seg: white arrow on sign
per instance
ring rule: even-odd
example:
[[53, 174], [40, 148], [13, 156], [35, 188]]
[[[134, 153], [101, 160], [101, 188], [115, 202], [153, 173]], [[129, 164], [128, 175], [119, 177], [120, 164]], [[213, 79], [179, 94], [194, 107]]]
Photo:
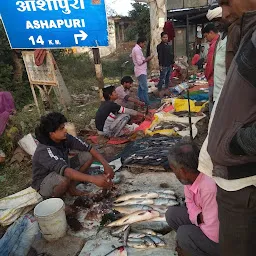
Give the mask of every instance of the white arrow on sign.
[[88, 37], [88, 33], [87, 35], [83, 30], [79, 30], [80, 34], [74, 34], [75, 43], [78, 44], [78, 38], [81, 38], [82, 42], [83, 41]]

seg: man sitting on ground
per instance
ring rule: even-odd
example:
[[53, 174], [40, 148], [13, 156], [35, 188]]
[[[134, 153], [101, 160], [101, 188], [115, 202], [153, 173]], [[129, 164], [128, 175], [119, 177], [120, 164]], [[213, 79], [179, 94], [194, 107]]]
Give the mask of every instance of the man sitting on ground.
[[[89, 182], [103, 188], [110, 188], [112, 184], [111, 180], [114, 176], [114, 172], [102, 155], [97, 152], [92, 146], [73, 136], [67, 133], [65, 126], [67, 119], [60, 113], [51, 113], [46, 116], [41, 117], [40, 123], [35, 132], [37, 140], [40, 142], [33, 157], [32, 164], [33, 178], [32, 187], [38, 191], [44, 198], [55, 197], [61, 197], [67, 192], [73, 196], [82, 195], [82, 192], [77, 190], [76, 187], [77, 182]], [[93, 176], [84, 173], [90, 167], [94, 160], [96, 160], [102, 164], [104, 168], [104, 174]], [[80, 163], [76, 166], [72, 166], [68, 157], [70, 150], [77, 150], [81, 152], [77, 157]], [[78, 171], [73, 168], [79, 167]]]
[[179, 206], [169, 207], [166, 213], [166, 220], [170, 227], [174, 229], [177, 233], [177, 240], [178, 246], [186, 255], [195, 256], [216, 256], [220, 255], [219, 250], [219, 231], [218, 208], [216, 197], [217, 190], [215, 182], [210, 178], [197, 170], [198, 165], [199, 151], [198, 147], [195, 144], [183, 142], [171, 149], [168, 158], [170, 166], [174, 173], [181, 183], [185, 185], [184, 188], [186, 206]]
[[118, 99], [114, 102], [121, 106], [133, 109], [134, 108], [134, 104], [138, 106], [145, 106], [145, 103], [141, 101], [138, 99], [134, 98], [129, 95], [131, 87], [134, 81], [133, 81], [132, 77], [128, 76], [126, 76], [121, 79], [121, 86], [120, 86], [116, 88], [116, 92], [118, 96]]
[[135, 116], [144, 117], [144, 114], [138, 112], [134, 110], [123, 107], [114, 102], [119, 98], [116, 92], [114, 86], [108, 86], [103, 89], [103, 96], [105, 100], [101, 105], [96, 114], [95, 122], [97, 130], [99, 131], [99, 134], [109, 137], [116, 137], [124, 135], [126, 131], [125, 127], [130, 119], [130, 116]]

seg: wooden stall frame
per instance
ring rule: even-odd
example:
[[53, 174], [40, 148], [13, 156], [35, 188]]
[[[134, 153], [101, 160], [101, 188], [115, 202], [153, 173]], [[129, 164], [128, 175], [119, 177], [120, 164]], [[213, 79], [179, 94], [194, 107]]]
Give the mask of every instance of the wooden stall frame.
[[[53, 57], [51, 53], [52, 52], [47, 51], [46, 54], [46, 64], [42, 64], [45, 65], [49, 65], [49, 69], [50, 71], [47, 76], [50, 79], [33, 79], [32, 73], [31, 73], [28, 62], [27, 63], [26, 57], [29, 55], [34, 57], [34, 51], [22, 51], [22, 55], [25, 65], [29, 80], [32, 93], [34, 100], [39, 116], [41, 115], [41, 111], [38, 102], [37, 96], [34, 88], [38, 88], [39, 90], [43, 90], [49, 102], [51, 107], [53, 106], [52, 101], [50, 96], [51, 90], [52, 92], [53, 87], [57, 87], [59, 100], [60, 102], [63, 106], [65, 111], [66, 111], [66, 107], [64, 99], [62, 94], [60, 88], [55, 71], [55, 68], [53, 62]], [[37, 67], [35, 63], [35, 61], [32, 66]], [[40, 68], [39, 66], [38, 69]]]

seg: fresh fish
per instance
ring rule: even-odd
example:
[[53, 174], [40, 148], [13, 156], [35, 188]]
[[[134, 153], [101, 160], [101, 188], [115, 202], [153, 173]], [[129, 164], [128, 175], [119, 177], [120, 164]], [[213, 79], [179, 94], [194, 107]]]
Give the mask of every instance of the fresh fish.
[[123, 246], [116, 248], [104, 256], [126, 256], [128, 255], [127, 252], [126, 248]]
[[134, 242], [135, 241], [140, 242], [144, 242], [144, 239], [145, 235], [142, 237], [137, 237], [139, 238], [133, 237], [129, 237], [128, 240], [130, 242]]
[[140, 191], [138, 192], [132, 192], [121, 196], [117, 198], [114, 202], [115, 203], [116, 203], [129, 200], [132, 199], [152, 199], [157, 198], [159, 197], [158, 193], [152, 192], [144, 192]]
[[141, 232], [137, 232], [139, 233], [130, 233], [129, 235], [129, 239], [135, 239], [142, 238], [146, 236], [146, 234]]
[[134, 205], [138, 204], [145, 205], [151, 205], [151, 204], [153, 205], [154, 204], [154, 200], [152, 199], [130, 199], [132, 200], [122, 201], [114, 204], [114, 207], [119, 206]]
[[140, 233], [148, 235], [157, 235], [157, 233], [150, 229], [143, 229], [139, 230], [133, 229], [131, 230], [136, 233]]
[[143, 211], [138, 211], [129, 215], [126, 216], [122, 218], [107, 225], [109, 227], [118, 226], [127, 225], [125, 224], [130, 224], [146, 220], [149, 220], [160, 216], [159, 212], [151, 210], [141, 210]]
[[122, 233], [126, 231], [125, 230], [130, 226], [128, 225], [123, 225], [125, 226], [118, 227], [111, 230], [111, 235], [115, 237], [121, 237]]
[[164, 198], [157, 198], [159, 199], [155, 199], [154, 198], [153, 203], [152, 205], [156, 205], [158, 206], [160, 205], [173, 206], [179, 205], [180, 204], [176, 201], [172, 199]]
[[133, 158], [133, 156], [131, 156], [127, 158], [123, 161], [124, 166], [125, 165], [126, 165], [132, 162]]
[[162, 247], [166, 246], [166, 244], [162, 239], [157, 236], [152, 235], [148, 237], [152, 240], [153, 240], [157, 247]]
[[166, 234], [172, 230], [169, 226], [166, 221], [164, 222], [156, 222], [149, 220], [148, 221], [144, 221], [136, 223], [133, 224], [132, 227], [139, 230], [144, 229], [151, 229], [155, 231], [155, 232], [162, 233]]
[[166, 194], [175, 195], [175, 192], [171, 190], [156, 190], [156, 193], [162, 193]]
[[131, 228], [131, 226], [127, 226], [129, 227], [125, 230], [124, 235], [124, 240], [123, 243], [124, 241], [124, 246], [127, 246], [127, 242]]
[[153, 210], [153, 208], [149, 206], [140, 204], [136, 204], [138, 205], [134, 205], [118, 206], [114, 206], [113, 209], [123, 214], [130, 214], [137, 211], [142, 210]]
[[159, 194], [159, 198], [163, 198], [176, 200], [177, 199], [175, 195], [173, 195], [162, 193], [157, 193]]
[[142, 239], [146, 242], [145, 243], [148, 247], [149, 248], [156, 248], [156, 244], [154, 242], [150, 237], [146, 236]]
[[146, 249], [148, 247], [145, 243], [144, 240], [138, 241], [129, 241], [128, 239], [127, 245], [130, 247], [137, 249]]
[[168, 207], [163, 205], [155, 206], [157, 205], [151, 205], [152, 209], [157, 211], [161, 214], [165, 214], [168, 209]]
[[150, 220], [150, 221], [155, 222], [166, 222], [166, 220], [165, 216], [161, 216], [151, 219]]

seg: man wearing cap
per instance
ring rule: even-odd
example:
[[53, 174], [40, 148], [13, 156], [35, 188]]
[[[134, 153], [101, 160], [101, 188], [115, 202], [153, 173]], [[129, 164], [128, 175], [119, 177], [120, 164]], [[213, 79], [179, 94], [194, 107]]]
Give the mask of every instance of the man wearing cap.
[[240, 27], [238, 24], [239, 21], [237, 16], [231, 13], [227, 6], [221, 7], [215, 7], [214, 9], [210, 9], [207, 14], [208, 21], [213, 21], [219, 24], [220, 37], [217, 43], [215, 51], [214, 64], [214, 82], [213, 99], [214, 103], [224, 84], [226, 79], [226, 75], [230, 67], [232, 61], [238, 49], [240, 41]]

